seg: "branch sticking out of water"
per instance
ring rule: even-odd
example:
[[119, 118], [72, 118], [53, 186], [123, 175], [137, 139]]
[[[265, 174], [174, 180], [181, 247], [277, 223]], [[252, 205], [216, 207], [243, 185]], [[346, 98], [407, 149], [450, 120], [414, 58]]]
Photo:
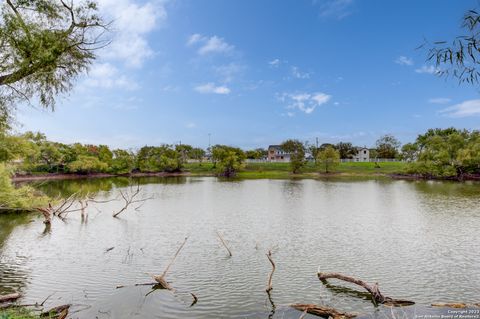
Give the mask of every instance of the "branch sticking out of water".
[[273, 288], [272, 283], [272, 279], [274, 272], [276, 268], [275, 264], [272, 258], [272, 253], [270, 249], [266, 255], [268, 259], [272, 266], [272, 270], [269, 276], [267, 286], [266, 292], [269, 293]]
[[154, 275], [153, 278], [162, 288], [171, 290], [172, 288], [169, 284], [165, 279], [165, 277], [167, 273], [171, 266], [174, 262], [187, 241], [188, 237], [185, 237], [184, 241], [178, 249], [174, 256], [164, 271], [161, 275]]
[[128, 209], [129, 206], [136, 203], [143, 203], [152, 198], [148, 198], [136, 199], [136, 197], [140, 194], [141, 190], [141, 189], [138, 184], [136, 189], [131, 188], [129, 192], [124, 192], [120, 190], [120, 194], [122, 198], [124, 201], [124, 206], [117, 212], [113, 214], [113, 217], [116, 217]]
[[221, 242], [228, 252], [230, 257], [232, 257], [232, 253], [231, 251], [224, 240], [221, 234], [217, 231], [216, 233], [219, 238]]

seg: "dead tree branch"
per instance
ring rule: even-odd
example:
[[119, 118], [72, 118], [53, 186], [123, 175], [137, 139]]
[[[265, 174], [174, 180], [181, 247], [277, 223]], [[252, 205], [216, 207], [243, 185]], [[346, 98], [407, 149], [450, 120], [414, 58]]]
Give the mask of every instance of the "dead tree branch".
[[[355, 318], [356, 314], [341, 312], [333, 308], [329, 307], [321, 306], [313, 304], [292, 304], [291, 307], [300, 311], [325, 318], [342, 319], [348, 319]], [[301, 315], [304, 316], [304, 314]]]
[[415, 302], [404, 300], [395, 299], [388, 297], [384, 296], [380, 291], [377, 283], [370, 285], [365, 282], [361, 280], [338, 273], [326, 273], [318, 272], [317, 275], [319, 279], [322, 283], [327, 284], [327, 279], [337, 279], [355, 284], [362, 287], [370, 293], [375, 304], [382, 304], [396, 306], [400, 306], [413, 305]]
[[274, 272], [276, 268], [275, 264], [271, 256], [272, 256], [271, 250], [270, 249], [266, 255], [268, 259], [272, 266], [272, 270], [269, 276], [267, 286], [266, 292], [269, 293], [273, 288], [272, 283], [272, 279]]
[[171, 266], [174, 262], [187, 241], [188, 237], [185, 237], [184, 241], [178, 249], [174, 256], [164, 271], [161, 275], [154, 275], [153, 278], [163, 289], [167, 289], [171, 290], [172, 288], [169, 284], [165, 279], [165, 277]]
[[128, 209], [130, 205], [137, 203], [143, 203], [152, 198], [148, 198], [136, 199], [136, 197], [141, 193], [141, 189], [138, 184], [136, 190], [133, 190], [133, 188], [128, 192], [124, 192], [120, 190], [120, 194], [122, 198], [124, 201], [124, 206], [117, 212], [113, 214], [113, 217], [116, 217]]
[[217, 235], [219, 238], [221, 242], [228, 252], [230, 257], [232, 257], [232, 253], [231, 251], [224, 240], [221, 234], [217, 231], [217, 233], [216, 231]]

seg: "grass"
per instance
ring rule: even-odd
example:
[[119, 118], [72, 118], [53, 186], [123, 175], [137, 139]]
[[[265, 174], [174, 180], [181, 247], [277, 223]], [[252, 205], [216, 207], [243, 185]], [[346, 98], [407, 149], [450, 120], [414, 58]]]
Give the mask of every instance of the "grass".
[[2, 311], [0, 311], [0, 319], [37, 319], [41, 317], [37, 315], [36, 315], [29, 311], [25, 309], [21, 308], [11, 308], [13, 309], [9, 309]]
[[[240, 178], [314, 178], [326, 175], [321, 173], [321, 169], [315, 166], [314, 162], [309, 162], [302, 170], [300, 174], [291, 174], [289, 163], [282, 163], [267, 162], [263, 163], [246, 163], [245, 167], [236, 175]], [[340, 163], [335, 172], [337, 176], [351, 176], [368, 177], [398, 173], [403, 171], [407, 164], [402, 162], [380, 162], [377, 168], [375, 163], [365, 162], [350, 162], [346, 163]], [[190, 163], [185, 165], [185, 170], [190, 172], [193, 175], [201, 176], [204, 175], [214, 175], [215, 173], [212, 163]]]

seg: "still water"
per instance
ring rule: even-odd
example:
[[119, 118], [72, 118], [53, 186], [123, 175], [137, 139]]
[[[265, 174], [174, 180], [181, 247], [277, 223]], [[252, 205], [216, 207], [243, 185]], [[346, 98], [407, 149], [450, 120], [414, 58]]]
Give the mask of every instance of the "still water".
[[[360, 278], [371, 283], [378, 282], [383, 293], [391, 297], [412, 300], [423, 306], [435, 302], [480, 302], [480, 185], [442, 182], [420, 182], [381, 180], [250, 180], [226, 181], [210, 177], [178, 177], [131, 180], [121, 178], [78, 181], [53, 181], [37, 186], [52, 195], [78, 192], [97, 192], [97, 200], [113, 199], [131, 183], [140, 183], [142, 196], [152, 198], [136, 211], [130, 208], [117, 218], [111, 216], [123, 206], [122, 201], [89, 204], [88, 219], [82, 220], [78, 212], [69, 213], [66, 222], [54, 218], [51, 229], [46, 229], [39, 215], [0, 215], [0, 294], [19, 290], [26, 295], [22, 303], [40, 302], [53, 292], [46, 305], [74, 304], [72, 318], [296, 318], [302, 314], [287, 307], [292, 303], [311, 303], [329, 305], [342, 310], [369, 314], [383, 311], [350, 289], [340, 288], [348, 285], [332, 280], [333, 287], [325, 287], [316, 277], [317, 268], [325, 272], [338, 272]], [[150, 287], [132, 285], [152, 281], [149, 274], [161, 274], [186, 236], [188, 240], [166, 277], [176, 291], [156, 290], [149, 294]], [[271, 297], [276, 306], [273, 310], [265, 292], [268, 274], [272, 270], [265, 253], [271, 248], [276, 266]], [[234, 255], [230, 258], [215, 232], [220, 231]], [[191, 292], [199, 298], [193, 307]]]

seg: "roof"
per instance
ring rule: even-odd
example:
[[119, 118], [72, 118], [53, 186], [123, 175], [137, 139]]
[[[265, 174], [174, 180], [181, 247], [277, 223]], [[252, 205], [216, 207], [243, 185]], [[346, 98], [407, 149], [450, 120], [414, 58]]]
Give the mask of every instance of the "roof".
[[268, 148], [269, 149], [281, 150], [281, 148], [282, 150], [281, 145], [269, 145]]

